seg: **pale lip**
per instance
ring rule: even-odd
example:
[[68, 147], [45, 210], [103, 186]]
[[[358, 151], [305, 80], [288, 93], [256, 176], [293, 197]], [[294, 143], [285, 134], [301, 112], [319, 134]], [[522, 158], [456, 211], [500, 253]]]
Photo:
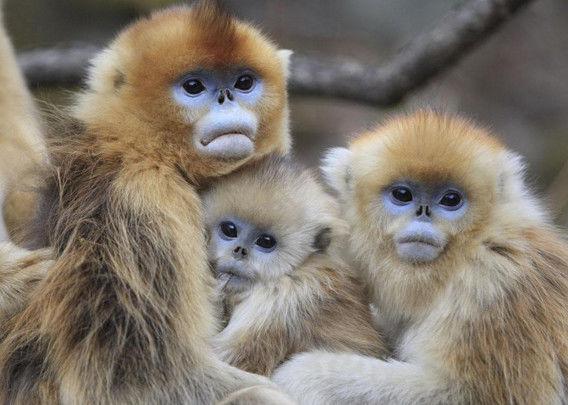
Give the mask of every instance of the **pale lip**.
[[419, 244], [423, 244], [431, 246], [437, 249], [439, 249], [442, 247], [440, 243], [434, 239], [422, 237], [405, 237], [407, 238], [402, 238], [398, 240], [397, 241], [398, 244], [412, 244], [414, 243]]
[[443, 244], [434, 239], [417, 236], [402, 237], [396, 241], [396, 248], [398, 256], [402, 259], [414, 263], [426, 263], [435, 260], [441, 253], [443, 249]]
[[253, 141], [250, 131], [240, 128], [235, 128], [230, 130], [221, 132], [215, 132], [207, 134], [200, 139], [201, 145], [206, 146], [221, 137], [227, 136], [231, 137], [232, 136], [243, 136], [247, 137], [251, 141]]
[[253, 154], [255, 149], [254, 138], [254, 133], [246, 131], [242, 133], [232, 129], [228, 131], [208, 133], [199, 139], [197, 145], [197, 149], [202, 153], [208, 156], [219, 159], [226, 159], [237, 160], [246, 158]]

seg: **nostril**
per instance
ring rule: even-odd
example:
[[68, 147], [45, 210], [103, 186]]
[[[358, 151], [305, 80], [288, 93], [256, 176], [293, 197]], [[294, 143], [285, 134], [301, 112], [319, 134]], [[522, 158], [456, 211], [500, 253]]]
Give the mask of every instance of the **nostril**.
[[430, 217], [431, 215], [431, 211], [429, 207], [430, 206], [426, 206], [425, 208], [425, 212], [426, 216]]
[[236, 247], [233, 251], [235, 253], [239, 253], [241, 249], [241, 247], [240, 246]]
[[223, 90], [221, 90], [219, 94], [218, 99], [219, 104], [223, 104], [225, 100], [225, 94]]
[[423, 206], [421, 205], [417, 211], [416, 214], [417, 216], [421, 216], [423, 213]]
[[226, 98], [227, 97], [229, 101], [233, 101], [234, 100], [234, 96], [233, 95], [229, 89], [227, 89], [225, 90], [226, 94]]
[[245, 256], [248, 254], [248, 253], [247, 249], [243, 248], [242, 249], [242, 255]]

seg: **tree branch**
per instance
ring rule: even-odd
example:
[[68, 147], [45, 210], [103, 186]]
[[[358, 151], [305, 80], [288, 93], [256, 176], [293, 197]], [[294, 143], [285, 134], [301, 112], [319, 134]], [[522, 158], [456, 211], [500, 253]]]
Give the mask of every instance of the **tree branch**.
[[64, 86], [80, 84], [83, 78], [90, 59], [100, 50], [98, 47], [87, 44], [78, 44], [68, 48], [58, 48], [40, 49], [24, 52], [18, 55], [18, 61], [30, 86], [34, 87], [63, 85]]
[[[430, 32], [416, 38], [388, 63], [382, 67], [368, 66], [354, 60], [344, 60], [340, 61], [311, 56], [297, 55], [293, 57], [290, 85], [290, 91], [299, 94], [340, 98], [382, 106], [390, 106], [400, 101], [411, 92], [417, 89], [441, 72], [454, 64], [471, 49], [480, 43], [515, 13], [534, 0], [471, 0], [445, 18]], [[61, 49], [40, 49], [23, 53], [17, 58], [31, 86], [59, 85], [72, 85], [80, 83], [89, 60], [98, 49], [90, 45]]]

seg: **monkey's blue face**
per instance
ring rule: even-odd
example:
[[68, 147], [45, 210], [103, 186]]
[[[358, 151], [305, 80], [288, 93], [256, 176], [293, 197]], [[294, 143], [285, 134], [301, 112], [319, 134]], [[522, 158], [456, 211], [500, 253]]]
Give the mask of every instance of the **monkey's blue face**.
[[384, 207], [389, 215], [401, 221], [399, 229], [394, 235], [394, 241], [398, 256], [403, 260], [416, 263], [430, 262], [436, 259], [443, 251], [448, 241], [448, 224], [457, 223], [463, 218], [468, 209], [468, 202], [464, 192], [459, 188], [449, 184], [431, 185], [409, 182], [396, 182], [385, 189], [382, 196]]
[[214, 251], [212, 256], [216, 258], [215, 269], [219, 278], [226, 281], [226, 287], [235, 290], [246, 288], [255, 278], [263, 276], [269, 269], [276, 272], [279, 242], [273, 232], [262, 229], [253, 224], [234, 217], [223, 219], [211, 232], [210, 248]]
[[255, 73], [247, 68], [230, 71], [200, 71], [187, 74], [173, 85], [173, 96], [176, 102], [186, 110], [186, 115], [193, 128], [192, 141], [198, 153], [209, 157], [225, 159], [243, 159], [253, 154], [259, 123], [255, 108], [262, 98], [264, 85], [261, 78]]
[[331, 229], [323, 224], [305, 223], [298, 223], [293, 220], [285, 221], [281, 220], [277, 223], [266, 223], [262, 225], [231, 214], [223, 216], [211, 222], [209, 226], [209, 257], [217, 276], [227, 291], [242, 291], [259, 282], [268, 283], [279, 280], [286, 275], [291, 273], [312, 254], [324, 252], [331, 242]]

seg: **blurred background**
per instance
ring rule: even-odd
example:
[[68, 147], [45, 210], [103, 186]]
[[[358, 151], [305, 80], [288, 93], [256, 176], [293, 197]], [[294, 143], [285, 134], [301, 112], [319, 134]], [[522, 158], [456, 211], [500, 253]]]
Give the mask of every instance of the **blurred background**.
[[[291, 95], [291, 114], [296, 154], [307, 163], [315, 166], [323, 151], [330, 146], [343, 145], [349, 137], [380, 122], [385, 116], [427, 105], [431, 105], [468, 116], [491, 128], [513, 149], [527, 157], [530, 181], [548, 200], [560, 224], [568, 226], [568, 0], [537, 0], [454, 66], [397, 105], [387, 109], [340, 100]], [[380, 65], [394, 56], [399, 49], [417, 35], [429, 31], [450, 11], [465, 0], [226, 0], [227, 7], [236, 15], [259, 26], [281, 46], [304, 54], [351, 57], [369, 64]], [[43, 47], [71, 45], [78, 42], [103, 45], [128, 22], [157, 8], [175, 2], [167, 0], [6, 0], [6, 17], [8, 28], [19, 51]], [[41, 101], [44, 110], [48, 104], [63, 105], [69, 101], [69, 89], [35, 88], [35, 94]]]

